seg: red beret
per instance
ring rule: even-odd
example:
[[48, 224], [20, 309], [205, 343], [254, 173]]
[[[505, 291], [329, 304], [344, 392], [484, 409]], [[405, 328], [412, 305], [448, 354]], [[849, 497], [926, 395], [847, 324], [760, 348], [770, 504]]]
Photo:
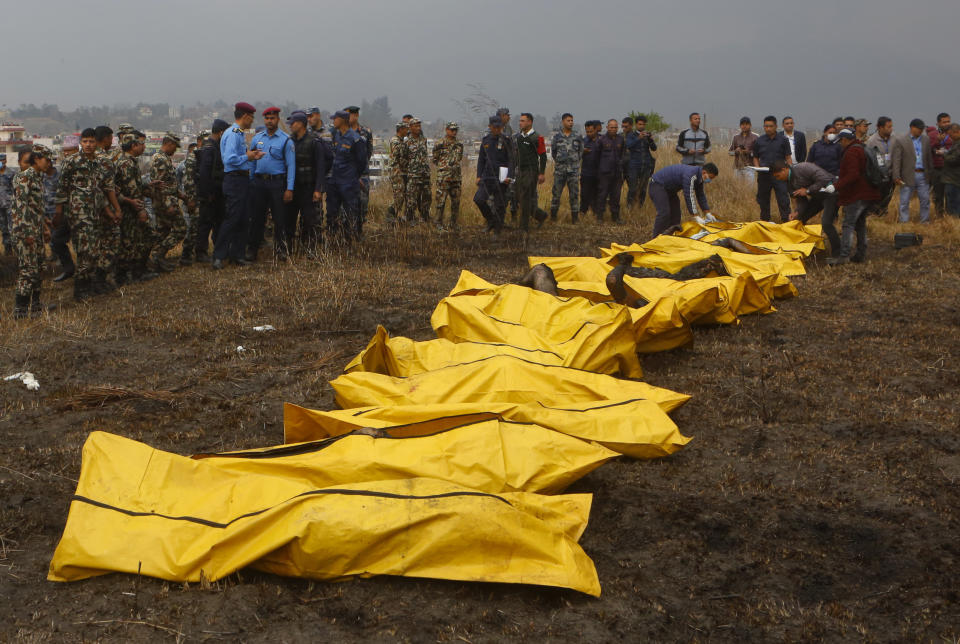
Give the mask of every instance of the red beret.
[[245, 112], [243, 113], [255, 114], [257, 110], [254, 106], [248, 103], [244, 102], [239, 102], [235, 104], [235, 110]]
[[273, 106], [267, 108], [263, 110], [262, 114], [265, 115], [270, 114], [274, 114], [274, 113], [278, 114], [281, 112], [280, 108]]

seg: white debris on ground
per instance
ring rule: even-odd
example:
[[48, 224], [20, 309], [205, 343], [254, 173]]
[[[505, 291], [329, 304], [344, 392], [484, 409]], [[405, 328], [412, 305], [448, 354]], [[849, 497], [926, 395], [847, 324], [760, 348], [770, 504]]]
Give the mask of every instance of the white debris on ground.
[[253, 330], [257, 332], [261, 332], [276, 331], [275, 327], [269, 325], [257, 326], [253, 327]]
[[237, 354], [242, 354], [246, 352], [246, 348], [241, 345], [242, 346], [237, 346], [236, 349]]
[[5, 381], [17, 380], [18, 379], [25, 385], [28, 390], [35, 391], [39, 390], [40, 386], [39, 383], [31, 372], [19, 372], [4, 378]]

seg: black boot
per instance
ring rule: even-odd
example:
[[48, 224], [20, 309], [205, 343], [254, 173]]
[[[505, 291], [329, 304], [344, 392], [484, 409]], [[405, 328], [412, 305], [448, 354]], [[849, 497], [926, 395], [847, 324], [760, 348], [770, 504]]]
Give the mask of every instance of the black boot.
[[93, 296], [93, 294], [90, 289], [90, 279], [78, 277], [74, 279], [74, 293], [73, 297], [75, 301], [80, 302], [84, 301]]
[[23, 319], [27, 317], [30, 304], [30, 295], [21, 295], [17, 294], [15, 297], [15, 306], [13, 315], [14, 319]]
[[135, 264], [131, 270], [131, 282], [145, 282], [154, 279], [160, 275], [156, 273], [148, 271], [146, 260], [141, 260]]
[[33, 318], [41, 317], [44, 310], [44, 308], [40, 298], [41, 294], [39, 288], [33, 288], [31, 295], [30, 316]]
[[192, 265], [194, 261], [193, 256], [193, 250], [185, 247], [182, 252], [181, 256], [179, 259], [179, 264], [182, 266], [187, 266]]
[[550, 220], [555, 222], [558, 218], [558, 209], [551, 209], [550, 214]]
[[75, 266], [71, 264], [72, 265], [65, 266], [61, 274], [53, 278], [52, 282], [60, 282], [64, 281], [73, 277], [75, 272]]
[[97, 268], [95, 271], [91, 287], [95, 294], [107, 294], [113, 292], [117, 288], [107, 280], [106, 270]]

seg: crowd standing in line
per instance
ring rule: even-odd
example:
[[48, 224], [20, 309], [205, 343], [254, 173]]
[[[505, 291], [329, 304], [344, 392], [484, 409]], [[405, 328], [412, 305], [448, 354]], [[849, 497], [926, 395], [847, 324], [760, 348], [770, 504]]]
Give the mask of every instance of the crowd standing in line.
[[[248, 142], [257, 109], [244, 101], [235, 105], [233, 126], [219, 118], [189, 146], [184, 163], [176, 169], [171, 160], [181, 144], [180, 136], [168, 131], [150, 162], [149, 180], [141, 175], [138, 159], [145, 151], [146, 136], [127, 123], [118, 127], [119, 148], [113, 150], [114, 131], [106, 125], [82, 131], [79, 152], [55, 166], [51, 150], [39, 144], [18, 153], [19, 173], [13, 174], [0, 154], [0, 225], [5, 253], [18, 256], [14, 317], [39, 316], [44, 310], [40, 297], [45, 243], [49, 243], [63, 270], [53, 281], [74, 280], [74, 298], [80, 302], [129, 282], [147, 281], [175, 269], [167, 254], [182, 243], [180, 265], [209, 261], [215, 270], [258, 261], [268, 215], [273, 223], [273, 256], [283, 262], [295, 251], [314, 258], [323, 246], [360, 243], [368, 210], [373, 135], [359, 120], [359, 108], [351, 106], [335, 112], [331, 128], [325, 128], [319, 108], [296, 111], [286, 118], [289, 134], [279, 127], [281, 110], [273, 106], [262, 111], [263, 124]], [[931, 203], [937, 215], [960, 215], [960, 147], [952, 144], [960, 135], [960, 125], [941, 112], [934, 127], [914, 118], [906, 134], [895, 135], [891, 118], [881, 116], [871, 137], [869, 121], [848, 116], [835, 118], [809, 148], [791, 116], [763, 118], [763, 135], [753, 133], [750, 117], [743, 117], [729, 147], [738, 180], [756, 181], [760, 220], [771, 221], [770, 196], [775, 195], [781, 222], [797, 219], [805, 223], [819, 214], [831, 251], [830, 264], [865, 261], [867, 215], [884, 215], [899, 187], [899, 222], [908, 222], [910, 201], [917, 194], [921, 223], [929, 223]], [[498, 234], [504, 227], [508, 208], [522, 230], [557, 218], [564, 189], [574, 224], [591, 211], [600, 222], [609, 208], [611, 221], [621, 224], [620, 191], [627, 182], [626, 207], [641, 207], [648, 194], [656, 209], [653, 236], [669, 231], [681, 221], [680, 194], [689, 213], [701, 223], [714, 220], [704, 188], [720, 174], [716, 164], [706, 161], [713, 148], [698, 113], [692, 113], [674, 148], [681, 161], [655, 172], [657, 145], [643, 117], [584, 122], [584, 137], [574, 130], [574, 115], [565, 113], [549, 147], [554, 166], [550, 212], [538, 208], [538, 189], [546, 180], [547, 151], [544, 137], [533, 129], [533, 115], [522, 112], [514, 135], [508, 109], [500, 108], [490, 119], [477, 156], [474, 203], [486, 222], [486, 231]], [[420, 120], [406, 113], [388, 144], [392, 202], [385, 220], [396, 225], [430, 223], [442, 230], [458, 230], [464, 155], [457, 122], [447, 122], [444, 135], [430, 153]], [[431, 162], [437, 169], [432, 185]]]

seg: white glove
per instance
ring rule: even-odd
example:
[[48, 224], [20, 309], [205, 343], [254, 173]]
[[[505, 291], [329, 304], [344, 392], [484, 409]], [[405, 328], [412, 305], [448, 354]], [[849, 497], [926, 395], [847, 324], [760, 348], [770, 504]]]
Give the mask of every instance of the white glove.
[[835, 188], [833, 184], [829, 184], [824, 188], [819, 191], [821, 192], [831, 194], [835, 193]]

